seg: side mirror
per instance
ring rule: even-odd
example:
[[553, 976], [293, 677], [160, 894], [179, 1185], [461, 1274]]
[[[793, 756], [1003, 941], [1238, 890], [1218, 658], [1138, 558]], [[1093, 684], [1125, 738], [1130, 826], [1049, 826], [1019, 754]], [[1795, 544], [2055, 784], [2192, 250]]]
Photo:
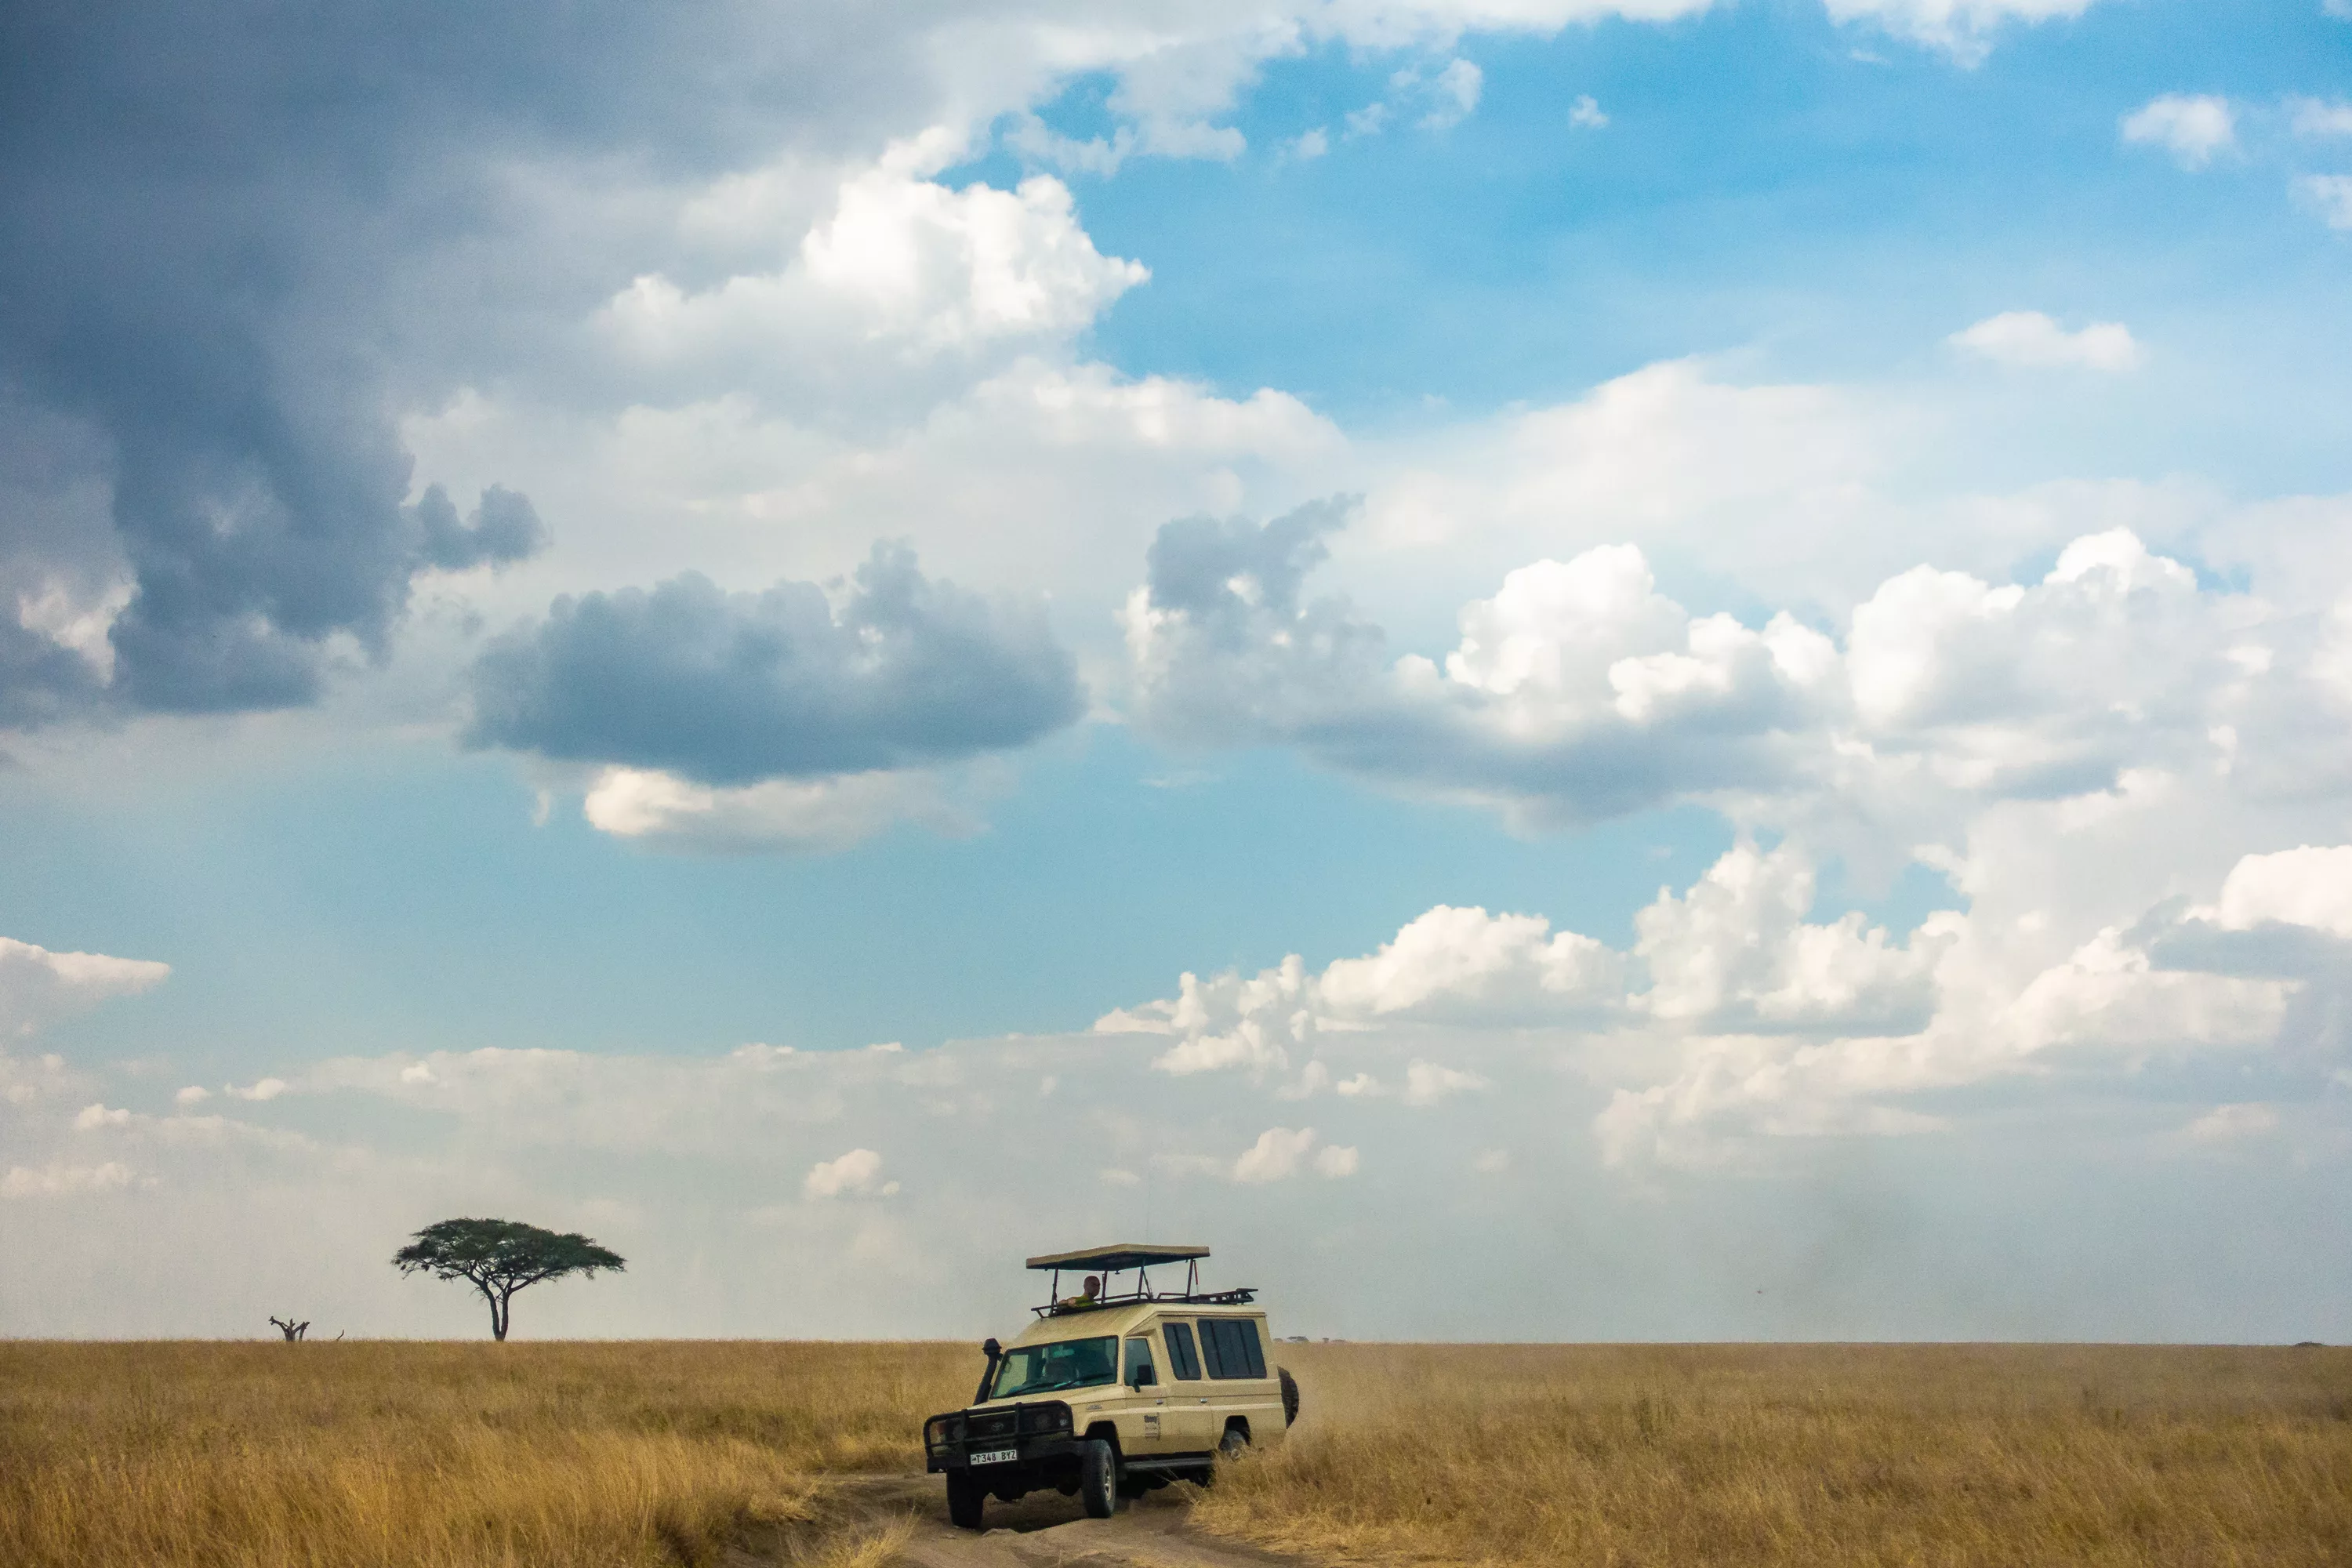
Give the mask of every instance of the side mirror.
[[1157, 1386], [1156, 1369], [1149, 1363], [1137, 1365], [1131, 1372], [1129, 1386], [1139, 1390], [1147, 1386]]

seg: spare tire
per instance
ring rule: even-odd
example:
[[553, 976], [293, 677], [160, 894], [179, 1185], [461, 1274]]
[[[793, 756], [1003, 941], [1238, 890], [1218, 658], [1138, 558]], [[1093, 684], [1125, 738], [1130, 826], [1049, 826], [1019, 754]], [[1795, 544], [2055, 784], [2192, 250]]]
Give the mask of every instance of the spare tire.
[[1300, 1397], [1297, 1384], [1286, 1368], [1277, 1367], [1286, 1426], [1295, 1423], [1300, 1407]]

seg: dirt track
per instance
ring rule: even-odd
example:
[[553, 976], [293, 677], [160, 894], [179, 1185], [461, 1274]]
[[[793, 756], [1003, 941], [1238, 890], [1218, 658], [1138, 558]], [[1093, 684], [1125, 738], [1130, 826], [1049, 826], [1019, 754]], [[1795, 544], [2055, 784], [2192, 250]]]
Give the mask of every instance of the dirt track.
[[984, 1533], [958, 1530], [948, 1522], [943, 1485], [936, 1476], [845, 1478], [836, 1482], [839, 1509], [825, 1510], [835, 1519], [885, 1522], [911, 1518], [915, 1533], [903, 1552], [908, 1568], [1295, 1568], [1298, 1560], [1205, 1537], [1189, 1529], [1183, 1488], [1168, 1488], [1127, 1503], [1109, 1520], [1087, 1520], [1077, 1499], [1045, 1491], [1011, 1505], [989, 1501]]

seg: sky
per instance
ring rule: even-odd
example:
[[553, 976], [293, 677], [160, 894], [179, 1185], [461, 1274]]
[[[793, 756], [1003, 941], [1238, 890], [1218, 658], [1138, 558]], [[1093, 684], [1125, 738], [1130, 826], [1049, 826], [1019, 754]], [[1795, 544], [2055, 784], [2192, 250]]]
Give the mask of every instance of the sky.
[[478, 1334], [480, 1304], [388, 1261], [433, 1220], [488, 1214], [595, 1236], [628, 1269], [525, 1297], [520, 1337], [1001, 1334], [1039, 1294], [1022, 1258], [1117, 1238], [1208, 1244], [1213, 1282], [1260, 1286], [1278, 1334], [1454, 1340], [2352, 1340], [2352, 40], [2344, 0], [940, 0], [924, 5], [31, 4], [0, 16], [0, 1317], [12, 1336], [251, 1336], [288, 1312], [354, 1337]]

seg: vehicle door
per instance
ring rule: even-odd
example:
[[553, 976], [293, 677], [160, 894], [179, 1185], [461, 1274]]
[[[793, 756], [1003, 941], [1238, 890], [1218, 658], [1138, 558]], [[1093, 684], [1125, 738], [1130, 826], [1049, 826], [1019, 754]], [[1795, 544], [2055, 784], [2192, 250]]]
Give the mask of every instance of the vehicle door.
[[[1210, 1393], [1213, 1440], [1222, 1435], [1230, 1415], [1244, 1415], [1253, 1435], [1280, 1431], [1279, 1401], [1268, 1380], [1259, 1321], [1251, 1317], [1203, 1317], [1197, 1321], [1199, 1347]], [[1273, 1420], [1269, 1425], [1266, 1408], [1272, 1396]]]
[[1205, 1380], [1192, 1323], [1170, 1318], [1160, 1324], [1165, 1350], [1168, 1402], [1164, 1420], [1172, 1451], [1192, 1453], [1212, 1449], [1222, 1429], [1222, 1419], [1213, 1413], [1212, 1390]]
[[1123, 1451], [1131, 1456], [1160, 1455], [1176, 1451], [1170, 1431], [1168, 1387], [1162, 1379], [1160, 1359], [1157, 1355], [1149, 1323], [1123, 1339], [1120, 1374], [1124, 1399], [1121, 1417], [1118, 1422]]

